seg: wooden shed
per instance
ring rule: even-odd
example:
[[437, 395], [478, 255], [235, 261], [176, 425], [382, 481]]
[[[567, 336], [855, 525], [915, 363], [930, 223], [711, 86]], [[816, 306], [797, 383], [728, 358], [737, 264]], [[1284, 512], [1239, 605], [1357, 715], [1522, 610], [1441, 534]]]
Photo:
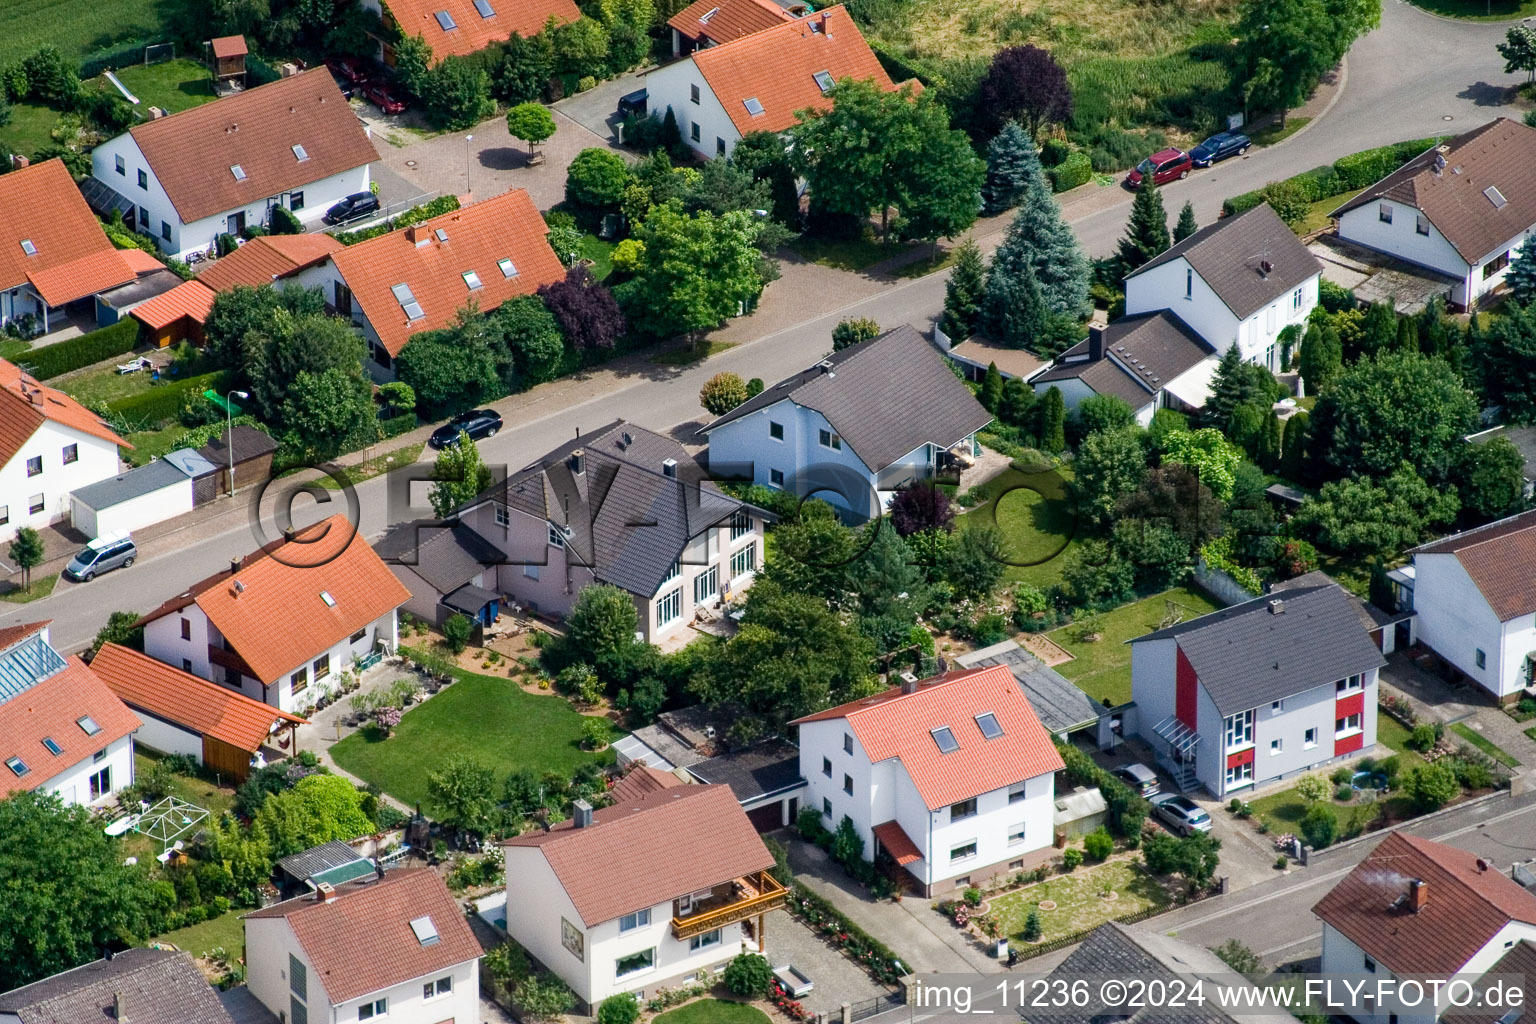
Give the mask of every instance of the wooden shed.
[[229, 82], [243, 86], [246, 72], [246, 59], [249, 51], [244, 36], [237, 35], [216, 38], [211, 41], [210, 45], [212, 53], [212, 69], [216, 83], [221, 85]]
[[187, 281], [132, 308], [129, 314], [144, 324], [147, 334], [155, 346], [163, 348], [189, 340], [201, 346], [203, 339], [203, 326], [214, 302], [214, 293], [197, 280]]
[[[232, 437], [234, 473], [236, 490], [263, 483], [271, 477], [272, 458], [277, 448], [277, 442], [262, 430], [246, 425], [234, 425]], [[229, 469], [231, 461], [231, 434], [227, 429], [196, 451], [218, 468], [217, 489], [219, 494], [229, 494]]]

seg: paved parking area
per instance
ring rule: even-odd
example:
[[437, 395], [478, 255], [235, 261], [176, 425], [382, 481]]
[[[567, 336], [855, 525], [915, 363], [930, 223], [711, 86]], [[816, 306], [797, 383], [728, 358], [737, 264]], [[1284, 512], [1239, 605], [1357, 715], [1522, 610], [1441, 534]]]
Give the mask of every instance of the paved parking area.
[[812, 978], [814, 989], [802, 1002], [812, 1012], [837, 1012], [844, 1003], [854, 1005], [867, 1002], [890, 991], [877, 983], [861, 968], [831, 949], [805, 925], [782, 909], [766, 916], [767, 958], [774, 968], [791, 963]]
[[616, 127], [621, 120], [617, 113], [618, 100], [623, 96], [645, 87], [646, 79], [642, 72], [634, 71], [601, 83], [590, 90], [567, 97], [552, 105], [553, 109], [585, 127], [594, 134], [610, 141], [616, 141]]

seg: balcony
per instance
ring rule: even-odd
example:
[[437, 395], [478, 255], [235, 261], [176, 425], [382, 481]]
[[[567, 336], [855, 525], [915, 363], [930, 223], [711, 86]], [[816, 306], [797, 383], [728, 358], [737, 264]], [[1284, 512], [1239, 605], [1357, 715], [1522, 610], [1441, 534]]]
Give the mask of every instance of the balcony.
[[672, 928], [675, 939], [682, 940], [777, 909], [784, 904], [786, 889], [766, 872], [758, 872], [714, 887], [707, 898], [692, 900], [690, 912], [682, 913], [682, 900], [675, 901]]
[[255, 673], [238, 653], [231, 649], [211, 643], [208, 647], [208, 656], [210, 664], [222, 668], [235, 670], [243, 675], [255, 678]]

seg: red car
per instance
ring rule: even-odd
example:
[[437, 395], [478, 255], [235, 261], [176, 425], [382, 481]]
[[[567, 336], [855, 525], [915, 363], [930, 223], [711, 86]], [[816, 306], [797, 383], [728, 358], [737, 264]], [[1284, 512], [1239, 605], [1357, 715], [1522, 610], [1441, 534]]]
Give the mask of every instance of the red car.
[[399, 114], [406, 109], [406, 105], [402, 100], [398, 99], [387, 84], [381, 81], [372, 81], [362, 87], [362, 95], [368, 100], [376, 105], [384, 114], [389, 115]]
[[1180, 149], [1170, 147], [1154, 154], [1143, 161], [1126, 176], [1125, 184], [1132, 189], [1139, 187], [1145, 177], [1150, 176], [1154, 184], [1159, 186], [1173, 180], [1186, 178], [1192, 169], [1192, 162], [1190, 156]]
[[361, 83], [367, 78], [367, 74], [358, 58], [351, 56], [327, 56], [325, 60], [325, 65], [335, 77], [353, 84]]

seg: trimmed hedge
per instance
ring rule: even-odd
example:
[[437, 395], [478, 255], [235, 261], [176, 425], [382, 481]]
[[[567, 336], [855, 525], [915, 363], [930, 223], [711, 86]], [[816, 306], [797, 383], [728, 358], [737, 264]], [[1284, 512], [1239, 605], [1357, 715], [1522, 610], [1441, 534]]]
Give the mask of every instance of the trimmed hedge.
[[1047, 171], [1054, 192], [1063, 192], [1087, 183], [1092, 177], [1093, 171], [1090, 157], [1082, 151], [1073, 151], [1067, 155], [1063, 161]]
[[39, 380], [46, 379], [131, 352], [139, 342], [140, 322], [130, 317], [124, 317], [116, 323], [78, 337], [29, 351], [25, 358], [25, 363]]
[[[1449, 137], [1435, 137], [1400, 142], [1348, 155], [1331, 164], [1284, 179], [1285, 183], [1294, 185], [1306, 202], [1311, 203], [1332, 196], [1365, 188], [1391, 173], [1416, 156]], [[1221, 215], [1228, 216], [1254, 208], [1264, 202], [1264, 190], [1260, 189], [1231, 197], [1222, 204]]]
[[379, 434], [381, 440], [393, 438], [407, 433], [416, 428], [419, 419], [413, 414], [405, 413], [386, 419], [381, 418], [378, 422]]
[[445, 195], [405, 211], [381, 224], [355, 231], [338, 233], [334, 237], [344, 245], [351, 245], [386, 234], [393, 230], [410, 226], [459, 209], [461, 205], [456, 195]]
[[147, 46], [160, 44], [166, 41], [162, 39], [142, 39], [117, 45], [111, 49], [97, 52], [82, 59], [79, 72], [79, 77], [83, 82], [96, 77], [105, 71], [113, 71], [142, 64]]
[[[178, 417], [184, 395], [210, 388], [222, 392], [233, 376], [229, 371], [216, 371], [153, 387], [150, 391], [109, 403], [107, 408], [119, 417], [140, 423], [161, 423]], [[222, 431], [222, 422], [216, 426]]]

